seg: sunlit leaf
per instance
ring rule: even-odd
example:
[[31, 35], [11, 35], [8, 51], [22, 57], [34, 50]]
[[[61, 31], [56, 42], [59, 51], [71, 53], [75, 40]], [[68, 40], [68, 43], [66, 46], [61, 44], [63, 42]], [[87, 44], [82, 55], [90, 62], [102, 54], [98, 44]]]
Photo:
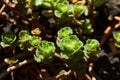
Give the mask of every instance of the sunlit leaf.
[[10, 44], [6, 44], [3, 42], [0, 43], [0, 44], [3, 48], [11, 46]]
[[72, 29], [69, 27], [63, 27], [65, 28], [61, 28], [58, 32], [58, 38], [61, 38], [59, 39], [72, 35], [73, 33]]
[[37, 6], [41, 5], [43, 0], [31, 0], [31, 3], [35, 5], [36, 6]]
[[59, 18], [61, 18], [65, 12], [66, 14], [69, 9], [69, 5], [67, 1], [62, 1], [64, 2], [59, 3], [61, 2], [57, 3], [55, 10], [55, 16]]
[[24, 42], [28, 41], [31, 37], [31, 36], [27, 30], [21, 30], [18, 35], [19, 39], [20, 42]]
[[119, 49], [120, 47], [120, 42], [115, 42], [115, 44]]
[[66, 37], [61, 40], [60, 43], [60, 47], [61, 51], [63, 51], [69, 53], [73, 53], [79, 50], [83, 45], [82, 41], [80, 41], [76, 35], [73, 35]]
[[100, 46], [99, 42], [95, 39], [88, 39], [86, 42], [85, 47], [84, 45], [84, 49], [88, 52], [97, 51], [101, 48], [98, 47]]
[[53, 55], [55, 51], [55, 46], [53, 42], [46, 41], [42, 41], [38, 46], [37, 50], [44, 56], [47, 57], [49, 57]]
[[18, 59], [10, 58], [8, 59], [7, 57], [4, 61], [8, 64], [14, 64], [18, 62]]
[[41, 38], [36, 36], [32, 36], [29, 41], [29, 42], [32, 46], [36, 46], [41, 42]]
[[38, 55], [34, 55], [34, 57], [35, 61], [39, 63], [43, 61], [44, 60], [44, 56], [40, 54]]
[[86, 9], [86, 7], [80, 3], [76, 3], [74, 6], [74, 16], [77, 17], [78, 17], [84, 13]]
[[66, 52], [62, 52], [61, 51], [60, 56], [65, 59], [69, 59], [72, 54], [66, 53], [68, 52], [64, 53]]

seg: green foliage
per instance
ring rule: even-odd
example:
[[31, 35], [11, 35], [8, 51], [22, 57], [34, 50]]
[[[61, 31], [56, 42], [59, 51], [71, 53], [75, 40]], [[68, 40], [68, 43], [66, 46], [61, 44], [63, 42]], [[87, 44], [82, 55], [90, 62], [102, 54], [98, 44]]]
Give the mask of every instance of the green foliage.
[[29, 51], [33, 51], [34, 49], [35, 48], [36, 48], [41, 41], [41, 38], [36, 36], [32, 36], [29, 41], [28, 44], [28, 49]]
[[8, 31], [8, 32], [2, 34], [1, 37], [2, 40], [1, 45], [3, 47], [7, 47], [11, 45], [16, 39], [16, 37], [12, 31]]
[[75, 3], [77, 4], [74, 4], [74, 16], [77, 18], [83, 14], [85, 12], [86, 6], [83, 5], [79, 3]]
[[100, 49], [99, 45], [100, 45], [98, 41], [95, 39], [89, 39], [87, 40], [85, 45], [84, 46], [84, 50], [82, 49], [83, 45], [83, 42], [80, 40], [79, 39], [76, 35], [73, 35], [72, 29], [69, 27], [63, 27], [65, 28], [61, 28], [58, 32], [58, 38], [57, 38], [59, 42], [56, 43], [60, 44], [58, 46], [60, 47], [61, 53], [60, 52], [61, 57], [65, 59], [67, 64], [72, 70], [77, 71], [81, 73], [85, 72], [87, 68], [87, 65], [85, 61], [84, 57], [91, 58], [96, 55], [97, 51], [101, 50]]
[[115, 45], [120, 48], [120, 32], [116, 32], [118, 31], [114, 32], [113, 33], [113, 37], [115, 40]]
[[98, 51], [100, 50], [99, 46], [100, 46], [99, 42], [95, 39], [88, 39], [86, 42], [85, 46], [84, 44], [84, 50], [85, 54], [89, 59], [91, 55], [95, 55], [97, 52]]
[[64, 14], [68, 12], [69, 8], [69, 4], [68, 1], [64, 0], [66, 1], [61, 2], [63, 3], [58, 3], [56, 6], [55, 11], [55, 15], [56, 17], [61, 18]]
[[[34, 56], [35, 61], [39, 63], [43, 63], [47, 64], [51, 62], [52, 62], [53, 58], [52, 56], [53, 56], [56, 50], [54, 49], [58, 48], [60, 49], [56, 49], [59, 51], [60, 57], [62, 57], [70, 68], [72, 70], [80, 72], [85, 72], [87, 68], [87, 63], [85, 59], [92, 58], [92, 56], [96, 55], [97, 51], [99, 51], [100, 50], [99, 43], [96, 39], [88, 39], [85, 44], [84, 46], [84, 44], [85, 38], [82, 42], [81, 37], [82, 37], [87, 34], [91, 34], [90, 35], [94, 32], [94, 30], [92, 26], [93, 25], [91, 19], [92, 18], [90, 13], [94, 13], [94, 8], [91, 9], [92, 0], [87, 0], [87, 2], [85, 2], [89, 4], [84, 5], [80, 3], [75, 3], [73, 4], [68, 2], [70, 1], [66, 0], [27, 0], [23, 1], [19, 0], [11, 0], [14, 2], [20, 5], [20, 9], [23, 9], [23, 15], [27, 17], [30, 22], [36, 20], [41, 19], [44, 17], [46, 18], [44, 22], [45, 22], [45, 25], [49, 26], [51, 28], [47, 28], [41, 21], [40, 26], [36, 26], [36, 29], [29, 31], [32, 33], [30, 34], [28, 30], [21, 30], [18, 34], [16, 38], [16, 35], [12, 33], [14, 32], [7, 32], [3, 34], [2, 33], [1, 39], [2, 37], [1, 46], [3, 47], [12, 46], [12, 44], [16, 41], [15, 45], [19, 47], [20, 49], [21, 50], [26, 51], [30, 51], [34, 53], [35, 53]], [[58, 32], [52, 35], [51, 35], [54, 42], [48, 41], [46, 40], [49, 40], [47, 36], [47, 39], [46, 36], [43, 39], [45, 40], [42, 40], [43, 35], [48, 35], [49, 35], [49, 30], [46, 29], [50, 29], [50, 31], [54, 30], [54, 29], [58, 30]], [[113, 35], [116, 41], [116, 45], [119, 46], [120, 44], [120, 33], [116, 32]], [[104, 3], [104, 0], [103, 1], [97, 0], [93, 0], [94, 7], [98, 7]], [[41, 33], [42, 31], [38, 28], [37, 27], [41, 27], [46, 30], [45, 33]], [[56, 39], [56, 43], [58, 47], [55, 46], [55, 40], [53, 39]], [[60, 72], [60, 76], [61, 75], [65, 72]], [[41, 38], [40, 34], [43, 34]], [[65, 27], [65, 26], [69, 26], [70, 27]], [[74, 33], [73, 35], [73, 31], [74, 29]], [[77, 33], [78, 35], [78, 36], [76, 35]], [[25, 4], [24, 6], [22, 5]], [[39, 10], [40, 8], [40, 12]], [[57, 33], [57, 37], [56, 35]]]
[[36, 55], [35, 53], [34, 57], [37, 62], [40, 62], [44, 60], [44, 62], [46, 58], [47, 60], [51, 59], [51, 56], [53, 56], [55, 52], [55, 46], [53, 42], [46, 41], [42, 41], [38, 46], [38, 48], [36, 50]]
[[[61, 52], [62, 50], [65, 54], [69, 54], [67, 56], [73, 54], [79, 50], [83, 45], [83, 44], [78, 38], [76, 35], [72, 35], [70, 36], [69, 36], [65, 38], [63, 38], [60, 42], [60, 46]], [[69, 56], [69, 57], [70, 57], [71, 56]]]
[[41, 5], [43, 0], [27, 0], [29, 1], [36, 6], [37, 6]]
[[19, 39], [19, 42], [24, 42], [28, 41], [31, 37], [31, 36], [27, 30], [21, 30], [18, 35]]
[[65, 28], [61, 28], [58, 32], [58, 38], [61, 39], [68, 36], [72, 35], [73, 33], [72, 29], [69, 27], [63, 27]]
[[18, 41], [18, 45], [22, 51], [24, 48], [27, 48], [27, 50], [32, 51], [34, 50], [34, 47], [35, 49], [40, 42], [41, 42], [41, 38], [36, 36], [31, 36], [29, 32], [26, 30], [21, 30], [18, 35], [19, 39]]

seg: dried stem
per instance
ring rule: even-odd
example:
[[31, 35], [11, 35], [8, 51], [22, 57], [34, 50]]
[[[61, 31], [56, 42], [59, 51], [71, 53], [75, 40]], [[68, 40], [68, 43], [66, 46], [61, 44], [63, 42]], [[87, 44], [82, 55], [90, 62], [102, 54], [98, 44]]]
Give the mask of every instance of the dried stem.
[[57, 75], [56, 78], [58, 80], [63, 77], [66, 77], [72, 74], [72, 71], [70, 70], [66, 72], [62, 75]]
[[119, 22], [116, 23], [115, 21], [113, 25], [112, 23], [112, 25], [107, 27], [104, 32], [103, 36], [100, 42], [101, 45], [99, 46], [102, 46], [108, 37], [112, 32], [113, 31], [119, 27], [120, 27], [120, 17], [116, 16], [114, 18]]
[[2, 7], [0, 10], [0, 14], [3, 12], [6, 7], [6, 5], [4, 3]]
[[21, 13], [22, 12], [17, 11], [17, 9], [15, 9], [16, 5], [16, 4], [9, 2], [11, 1], [7, 2], [6, 0], [1, 0], [2, 3], [6, 5], [6, 7], [7, 7], [12, 10], [12, 11], [20, 16], [20, 17], [29, 22], [26, 16]]
[[[25, 57], [31, 56], [33, 54], [24, 53], [20, 53], [17, 55], [10, 58], [14, 59], [18, 59], [18, 60]], [[5, 60], [7, 59], [5, 58], [3, 62], [0, 63], [0, 69], [5, 66], [8, 65]]]
[[0, 79], [4, 78], [5, 76], [17, 69], [26, 65], [34, 62], [34, 61], [33, 57], [32, 59], [25, 60], [16, 64], [12, 66], [7, 68], [5, 71], [0, 74]]

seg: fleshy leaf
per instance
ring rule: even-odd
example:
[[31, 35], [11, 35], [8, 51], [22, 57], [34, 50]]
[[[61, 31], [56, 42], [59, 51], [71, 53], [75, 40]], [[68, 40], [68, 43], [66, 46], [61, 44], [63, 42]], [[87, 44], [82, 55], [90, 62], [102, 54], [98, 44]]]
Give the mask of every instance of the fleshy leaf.
[[59, 39], [72, 35], [73, 33], [72, 29], [69, 27], [63, 27], [65, 28], [61, 28], [58, 32], [58, 38], [61, 38]]
[[36, 36], [32, 36], [29, 41], [29, 42], [32, 46], [36, 46], [41, 42], [41, 38]]
[[78, 17], [83, 14], [86, 9], [86, 7], [80, 3], [76, 3], [74, 6], [74, 16], [77, 17]]
[[19, 33], [18, 38], [19, 36], [19, 41], [21, 42], [25, 42], [29, 40], [31, 37], [31, 36], [27, 30], [21, 30]]
[[69, 6], [68, 1], [64, 1], [62, 2], [57, 3], [55, 11], [55, 16], [59, 18], [61, 18], [65, 12], [66, 14], [69, 9]]
[[6, 44], [3, 42], [0, 43], [0, 44], [3, 48], [11, 46], [10, 44]]
[[43, 61], [44, 60], [44, 56], [39, 54], [40, 55], [34, 55], [34, 57], [35, 61], [39, 63]]
[[99, 50], [99, 45], [100, 45], [98, 41], [95, 39], [88, 39], [86, 42], [85, 47], [84, 45], [84, 49], [88, 52], [90, 51], [90, 52]]
[[40, 35], [41, 32], [39, 28], [36, 28], [31, 31], [32, 35]]
[[62, 58], [67, 59], [69, 59], [70, 56], [69, 53], [61, 52], [60, 54]]
[[66, 37], [61, 40], [60, 43], [60, 47], [61, 51], [63, 51], [69, 53], [74, 53], [80, 49], [83, 45], [82, 41], [80, 41], [78, 37], [76, 35], [72, 35], [67, 37]]
[[37, 50], [45, 57], [49, 57], [53, 55], [55, 51], [55, 46], [53, 42], [46, 41], [42, 41], [38, 46]]
[[115, 44], [119, 49], [120, 47], [120, 42], [115, 42]]
[[33, 5], [37, 6], [41, 5], [43, 0], [30, 0], [32, 4], [35, 4]]
[[2, 38], [2, 42], [4, 42], [6, 44], [11, 44], [16, 40], [16, 36], [14, 35], [12, 31], [8, 31], [10, 32], [3, 33], [1, 37]]

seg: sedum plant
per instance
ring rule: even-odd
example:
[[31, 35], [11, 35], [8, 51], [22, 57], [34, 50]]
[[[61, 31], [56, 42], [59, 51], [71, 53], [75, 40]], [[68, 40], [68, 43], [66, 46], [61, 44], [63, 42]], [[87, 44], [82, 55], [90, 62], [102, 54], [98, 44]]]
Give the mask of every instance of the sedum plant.
[[35, 52], [34, 58], [38, 63], [39, 61], [39, 63], [43, 61], [45, 64], [46, 62], [49, 63], [49, 61], [53, 60], [50, 58], [54, 55], [55, 51], [55, 46], [53, 42], [47, 41], [41, 41], [43, 42], [39, 43], [38, 48], [36, 50], [36, 54]]
[[29, 51], [33, 51], [35, 49], [33, 48], [37, 48], [38, 44], [41, 42], [41, 38], [37, 36], [32, 36], [29, 41], [28, 44], [28, 49]]
[[[88, 58], [86, 59], [93, 58], [93, 56], [95, 56], [100, 49], [99, 45], [100, 45], [98, 41], [95, 39], [89, 39], [87, 40], [85, 45], [84, 46], [83, 48], [83, 42], [80, 40], [79, 39], [76, 35], [73, 35], [72, 30], [70, 27], [63, 27], [65, 28], [61, 28], [58, 32], [58, 38], [56, 39], [59, 39], [59, 42], [56, 42], [60, 45], [58, 45], [60, 48], [61, 52], [60, 54], [62, 58], [64, 58], [67, 64], [72, 70], [82, 73], [86, 71], [87, 67], [87, 65], [84, 57]], [[63, 36], [64, 34], [65, 36], [61, 38], [61, 34]]]
[[[37, 36], [31, 36], [30, 33], [27, 30], [23, 30], [19, 32], [18, 37], [19, 37], [19, 40], [18, 40], [18, 45], [20, 47], [20, 49], [24, 49], [26, 47], [28, 51], [33, 51], [35, 47], [36, 48], [38, 44], [41, 42], [41, 38]], [[27, 46], [27, 47], [26, 46]]]
[[72, 57], [70, 56], [74, 56], [72, 55], [79, 50], [83, 45], [82, 41], [80, 41], [76, 35], [73, 35], [66, 37], [61, 40], [60, 43], [60, 49], [62, 52], [61, 51], [61, 55], [63, 58], [66, 54], [66, 58], [65, 56], [66, 59]]
[[61, 39], [68, 36], [73, 34], [73, 32], [71, 28], [69, 27], [63, 27], [65, 28], [61, 28], [58, 32], [58, 38]]
[[[94, 15], [94, 7], [98, 7], [104, 3], [102, 0], [102, 2], [99, 0], [87, 0], [85, 5], [81, 3], [75, 3], [73, 4], [68, 1], [70, 0], [23, 0], [25, 1], [19, 0], [11, 0], [16, 3], [20, 5], [19, 7], [20, 9], [24, 9], [23, 12], [23, 16], [27, 16], [28, 23], [29, 22], [34, 22], [34, 19], [37, 23], [36, 19], [38, 22], [34, 27], [32, 24], [32, 28], [34, 28], [34, 30], [31, 30], [31, 35], [28, 30], [22, 30], [19, 32], [17, 38], [16, 36], [12, 31], [2, 34], [1, 39], [2, 37], [1, 46], [4, 47], [11, 46], [15, 41], [18, 43], [15, 43], [21, 50], [26, 51], [31, 51], [35, 53], [34, 56], [35, 61], [39, 63], [46, 63], [44, 64], [50, 63], [53, 59], [52, 55], [53, 56], [55, 52], [55, 49], [58, 48], [60, 49], [60, 57], [62, 57], [65, 61], [65, 63], [69, 66], [71, 70], [78, 72], [85, 72], [87, 68], [87, 64], [86, 59], [89, 59], [93, 57], [91, 56], [95, 56], [100, 49], [99, 43], [100, 42], [95, 39], [87, 39], [85, 45], [79, 38], [80, 38], [87, 34], [91, 34], [94, 32], [94, 28], [92, 27], [92, 23], [94, 19], [91, 22], [91, 18], [93, 18], [94, 17], [90, 15]], [[42, 40], [42, 38], [40, 36], [41, 32], [43, 35], [49, 35], [49, 32], [54, 32], [55, 29], [58, 30], [57, 34], [57, 38], [56, 38], [56, 34], [50, 35], [50, 40], [54, 38], [58, 47], [55, 46], [55, 42], [47, 41], [48, 39], [48, 37], [44, 36], [44, 39], [46, 40]], [[119, 46], [120, 42], [119, 40], [120, 36], [120, 34], [118, 33], [114, 33], [113, 36], [114, 37], [116, 41], [116, 45]], [[40, 24], [38, 19], [41, 19], [46, 17], [45, 21], [43, 20], [45, 23], [40, 22]], [[43, 28], [43, 30], [47, 30], [43, 34], [41, 29], [39, 28], [44, 27]], [[73, 31], [72, 29], [76, 30], [73, 35]], [[47, 27], [43, 25], [46, 24], [47, 24]], [[36, 29], [36, 25], [39, 27], [38, 29], [37, 27]], [[74, 35], [77, 34], [80, 36], [78, 37], [77, 35]], [[63, 27], [65, 26], [70, 26], [68, 27]], [[51, 25], [48, 26], [48, 23], [49, 24]], [[92, 4], [92, 9], [91, 7]], [[46, 29], [51, 29], [49, 30]], [[40, 8], [40, 12], [39, 10]]]
[[28, 41], [31, 37], [31, 36], [27, 30], [21, 30], [18, 35], [19, 39], [19, 42], [24, 42]]
[[5, 48], [6, 47], [10, 46], [15, 42], [16, 38], [15, 34], [11, 31], [9, 31], [7, 32], [2, 34], [1, 36], [2, 42], [1, 41], [1, 46]]
[[100, 45], [99, 42], [95, 39], [88, 39], [86, 42], [85, 46], [84, 44], [84, 52], [86, 56], [86, 57], [90, 58], [92, 56], [90, 55], [94, 55], [100, 50], [100, 46], [99, 48]]

